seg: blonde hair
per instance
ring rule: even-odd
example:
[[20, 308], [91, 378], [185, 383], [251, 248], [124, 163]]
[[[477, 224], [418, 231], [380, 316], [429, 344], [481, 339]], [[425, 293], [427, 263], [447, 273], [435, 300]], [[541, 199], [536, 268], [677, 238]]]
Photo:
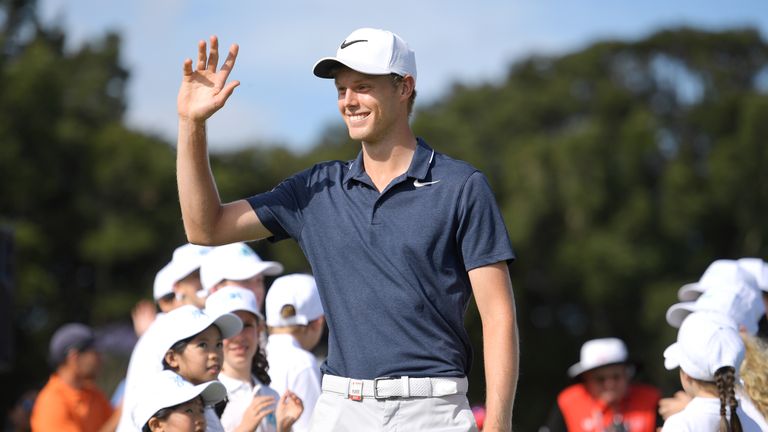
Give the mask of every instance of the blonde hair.
[[742, 334], [742, 338], [746, 348], [745, 357], [740, 369], [740, 374], [744, 384], [744, 388], [746, 393], [763, 416], [768, 418], [768, 344], [754, 336]]

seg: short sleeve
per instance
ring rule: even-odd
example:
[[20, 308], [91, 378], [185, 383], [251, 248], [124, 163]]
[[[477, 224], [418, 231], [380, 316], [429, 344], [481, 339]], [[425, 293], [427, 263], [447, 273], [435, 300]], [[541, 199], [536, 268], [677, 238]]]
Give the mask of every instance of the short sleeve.
[[456, 240], [467, 271], [479, 267], [503, 261], [512, 262], [515, 258], [515, 254], [510, 242], [507, 230], [487, 179], [481, 172], [477, 171], [468, 177], [460, 196], [458, 206], [458, 227]]
[[249, 197], [247, 200], [263, 225], [274, 235], [268, 239], [272, 242], [290, 238], [298, 239], [304, 222], [302, 210], [306, 207], [308, 197], [310, 170], [306, 170], [286, 179], [270, 191]]

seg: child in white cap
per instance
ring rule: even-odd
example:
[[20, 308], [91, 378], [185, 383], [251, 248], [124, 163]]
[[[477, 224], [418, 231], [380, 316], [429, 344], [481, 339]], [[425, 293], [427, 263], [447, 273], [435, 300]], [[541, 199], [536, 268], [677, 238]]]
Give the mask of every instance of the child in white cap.
[[200, 278], [203, 290], [209, 294], [224, 286], [230, 285], [237, 286], [251, 290], [256, 297], [257, 304], [260, 310], [264, 302], [265, 294], [264, 276], [275, 276], [283, 273], [283, 267], [280, 263], [272, 261], [263, 261], [246, 243], [238, 242], [220, 246], [213, 248], [203, 261], [200, 270]]
[[264, 319], [258, 309], [255, 296], [251, 291], [240, 287], [227, 286], [210, 295], [206, 301], [206, 310], [212, 315], [232, 313], [238, 316], [243, 323], [243, 329], [238, 333], [224, 340], [224, 361], [219, 379], [227, 389], [228, 401], [221, 415], [221, 421], [226, 432], [244, 430], [261, 432], [290, 431], [293, 424], [301, 415], [303, 411], [302, 401], [292, 391], [286, 391], [281, 398], [278, 393], [269, 387], [270, 379], [268, 374], [266, 357], [259, 345], [259, 335]]
[[[234, 335], [240, 332], [242, 328], [242, 322], [236, 315], [228, 313], [210, 315], [192, 305], [185, 305], [170, 312], [158, 324], [162, 326], [161, 330], [161, 340], [158, 346], [165, 354], [162, 361], [164, 369], [171, 370], [193, 385], [197, 385], [216, 380], [221, 370], [223, 361], [223, 339]], [[207, 431], [223, 431], [221, 423], [212, 407], [206, 407]], [[150, 381], [146, 385], [153, 385]]]
[[203, 258], [213, 248], [186, 243], [176, 248], [172, 255], [172, 259], [157, 273], [154, 281], [153, 294], [156, 308], [161, 310], [140, 336], [131, 354], [126, 374], [120, 421], [116, 432], [138, 432], [130, 415], [138, 400], [135, 392], [147, 379], [162, 370], [161, 360], [164, 352], [157, 349], [158, 339], [162, 338], [158, 330], [158, 322], [170, 311], [186, 304], [203, 307], [204, 300], [199, 271]]
[[745, 349], [735, 322], [725, 315], [715, 312], [702, 311], [693, 313], [687, 316], [681, 325], [676, 342], [664, 351], [665, 367], [669, 370], [680, 368], [680, 378], [683, 389], [692, 399], [682, 411], [669, 417], [665, 422], [662, 431], [696, 431], [745, 432], [760, 431], [760, 427], [741, 410], [736, 394], [737, 374], [744, 357]]
[[266, 297], [267, 326], [269, 327], [269, 335], [267, 347], [267, 356], [270, 367], [269, 374], [272, 380], [272, 387], [280, 393], [290, 389], [301, 398], [304, 404], [304, 413], [294, 426], [294, 431], [300, 432], [309, 430], [311, 416], [315, 405], [321, 393], [320, 370], [315, 357], [310, 351], [318, 344], [324, 329], [324, 314], [314, 277], [306, 274], [292, 274], [277, 278], [272, 284]]
[[135, 423], [144, 432], [171, 431], [200, 432], [205, 431], [207, 426], [204, 414], [204, 408], [220, 402], [226, 397], [226, 391], [223, 385], [217, 381], [209, 381], [198, 385], [194, 385], [172, 371], [164, 370], [151, 377], [153, 385], [143, 392], [135, 408], [131, 414]]

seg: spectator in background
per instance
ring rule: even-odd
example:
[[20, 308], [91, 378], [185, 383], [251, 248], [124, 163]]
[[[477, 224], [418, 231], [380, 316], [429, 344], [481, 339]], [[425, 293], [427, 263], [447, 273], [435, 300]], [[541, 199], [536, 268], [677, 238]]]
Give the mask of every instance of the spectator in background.
[[[691, 313], [706, 311], [719, 313], [726, 316], [738, 326], [743, 343], [749, 346], [755, 360], [743, 364], [742, 368], [756, 368], [745, 376], [752, 381], [752, 385], [735, 387], [742, 401], [742, 407], [746, 415], [758, 424], [768, 429], [765, 417], [752, 402], [753, 397], [744, 391], [749, 391], [758, 399], [765, 399], [760, 393], [765, 391], [759, 381], [753, 378], [766, 373], [756, 358], [762, 349], [757, 345], [758, 322], [765, 317], [765, 306], [762, 299], [763, 295], [754, 276], [757, 267], [744, 266], [744, 261], [726, 260], [721, 259], [711, 263], [702, 275], [698, 282], [684, 285], [678, 292], [678, 298], [684, 301], [673, 305], [668, 310], [666, 316], [667, 322], [672, 326], [678, 328]], [[690, 393], [678, 390], [672, 397], [661, 399], [659, 406], [659, 414], [665, 419], [683, 410], [691, 399]]]
[[761, 318], [758, 324], [758, 329], [757, 336], [765, 342], [768, 342], [768, 263], [760, 258], [752, 258], [751, 257], [738, 259], [739, 266], [751, 274], [755, 279], [757, 286], [760, 290], [762, 300], [766, 313]]
[[271, 380], [267, 372], [268, 366], [266, 357], [259, 344], [259, 335], [264, 319], [258, 309], [253, 291], [231, 285], [218, 290], [206, 299], [206, 312], [211, 315], [220, 315], [226, 313], [233, 313], [239, 317], [243, 323], [243, 329], [237, 334], [225, 339], [223, 347], [224, 359], [222, 370], [218, 377], [227, 389], [228, 400], [220, 418], [225, 431], [250, 431], [263, 432], [290, 431], [293, 424], [303, 414], [302, 400], [289, 390], [284, 392], [282, 398], [276, 391], [269, 387]]
[[163, 370], [152, 377], [152, 391], [147, 393], [138, 403], [132, 415], [135, 423], [140, 426], [142, 432], [169, 431], [187, 431], [204, 432], [207, 427], [203, 408], [221, 402], [226, 396], [226, 391], [221, 383], [217, 381], [211, 381], [196, 385], [191, 384], [172, 371]]
[[[123, 408], [118, 426], [117, 432], [139, 432], [132, 420], [131, 415], [136, 403], [135, 391], [138, 385], [161, 370], [164, 351], [157, 348], [158, 340], [161, 336], [158, 330], [158, 322], [162, 320], [165, 314], [183, 305], [192, 305], [199, 308], [204, 307], [204, 300], [199, 271], [203, 258], [212, 248], [188, 244], [175, 248], [171, 260], [156, 275], [153, 288], [153, 294], [157, 307], [161, 312], [149, 325], [143, 324], [136, 327], [146, 328], [135, 345], [128, 365], [122, 401]], [[146, 306], [137, 305], [132, 316], [146, 323], [148, 312]]]
[[581, 348], [580, 361], [568, 369], [568, 375], [578, 381], [561, 392], [558, 396], [556, 405], [549, 417], [547, 425], [541, 428], [539, 432], [557, 432], [561, 431], [576, 432], [655, 432], [657, 425], [656, 409], [661, 394], [655, 387], [632, 382], [635, 367], [629, 362], [627, 348], [622, 340], [615, 338], [603, 338], [587, 341]]
[[[157, 348], [164, 353], [161, 363], [164, 369], [171, 370], [193, 385], [197, 385], [216, 380], [221, 370], [223, 362], [223, 340], [239, 333], [242, 329], [243, 322], [235, 315], [229, 313], [210, 315], [191, 305], [185, 305], [168, 313], [158, 324], [159, 335]], [[211, 406], [205, 406], [205, 417], [207, 424], [207, 431], [225, 432], [217, 415]], [[137, 391], [140, 400], [154, 392], [154, 383], [148, 380], [139, 384]]]
[[740, 333], [745, 346], [745, 358], [740, 369], [743, 387], [742, 407], [748, 415], [752, 418], [761, 426], [762, 430], [768, 431], [768, 345], [764, 341], [753, 336], [748, 335]]
[[662, 431], [686, 431], [757, 432], [761, 430], [760, 426], [743, 413], [736, 395], [736, 385], [738, 378], [738, 372], [744, 357], [745, 348], [737, 329], [737, 324], [727, 316], [716, 312], [702, 311], [688, 315], [680, 327], [676, 341], [664, 351], [665, 366], [669, 371], [678, 368], [682, 387], [692, 399], [683, 410], [666, 419]]
[[254, 293], [259, 310], [263, 307], [265, 296], [265, 289], [264, 276], [275, 276], [283, 273], [283, 267], [280, 263], [272, 261], [264, 261], [245, 243], [239, 242], [215, 247], [202, 263], [200, 272], [203, 289], [209, 294], [224, 286], [232, 285], [242, 287], [250, 290]]
[[8, 410], [6, 414], [6, 421], [3, 432], [28, 432], [31, 430], [30, 421], [30, 417], [38, 392], [38, 388], [29, 388], [21, 393], [13, 405]]
[[94, 349], [95, 337], [91, 327], [77, 323], [70, 323], [62, 326], [54, 333], [49, 346], [49, 360], [55, 371], [39, 393], [33, 408], [30, 422], [33, 431], [86, 432], [114, 430], [117, 419], [107, 397], [93, 384], [100, 371], [101, 361], [100, 354]]
[[735, 260], [715, 260], [705, 271], [698, 282], [684, 285], [678, 292], [678, 296], [682, 301], [673, 305], [667, 310], [666, 320], [672, 326], [678, 329], [686, 316], [695, 311], [716, 311], [727, 315], [749, 334], [754, 335], [758, 333], [758, 323], [765, 314], [765, 306], [762, 300], [762, 293], [757, 284], [755, 277]]
[[304, 413], [294, 425], [294, 432], [309, 431], [311, 418], [315, 405], [321, 393], [321, 385], [320, 370], [315, 357], [310, 351], [317, 345], [323, 333], [325, 324], [324, 315], [315, 280], [312, 276], [304, 274], [292, 274], [277, 278], [271, 286], [266, 298], [267, 324], [269, 331], [267, 350], [267, 358], [270, 365], [269, 374], [274, 389], [281, 394], [288, 390], [295, 392], [304, 403]]

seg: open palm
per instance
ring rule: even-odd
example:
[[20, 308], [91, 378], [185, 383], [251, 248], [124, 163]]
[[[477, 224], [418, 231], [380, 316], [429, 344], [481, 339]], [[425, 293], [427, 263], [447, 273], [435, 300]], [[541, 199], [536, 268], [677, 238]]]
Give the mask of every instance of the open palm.
[[232, 81], [227, 84], [227, 79], [234, 65], [239, 48], [235, 43], [230, 47], [228, 55], [221, 68], [217, 70], [219, 56], [218, 45], [218, 40], [216, 36], [210, 36], [210, 53], [207, 52], [206, 42], [201, 40], [198, 44], [198, 55], [196, 64], [193, 70], [193, 62], [190, 58], [185, 60], [183, 66], [183, 77], [177, 100], [178, 113], [180, 117], [195, 121], [204, 121], [221, 108], [237, 86], [239, 85], [239, 81]]

